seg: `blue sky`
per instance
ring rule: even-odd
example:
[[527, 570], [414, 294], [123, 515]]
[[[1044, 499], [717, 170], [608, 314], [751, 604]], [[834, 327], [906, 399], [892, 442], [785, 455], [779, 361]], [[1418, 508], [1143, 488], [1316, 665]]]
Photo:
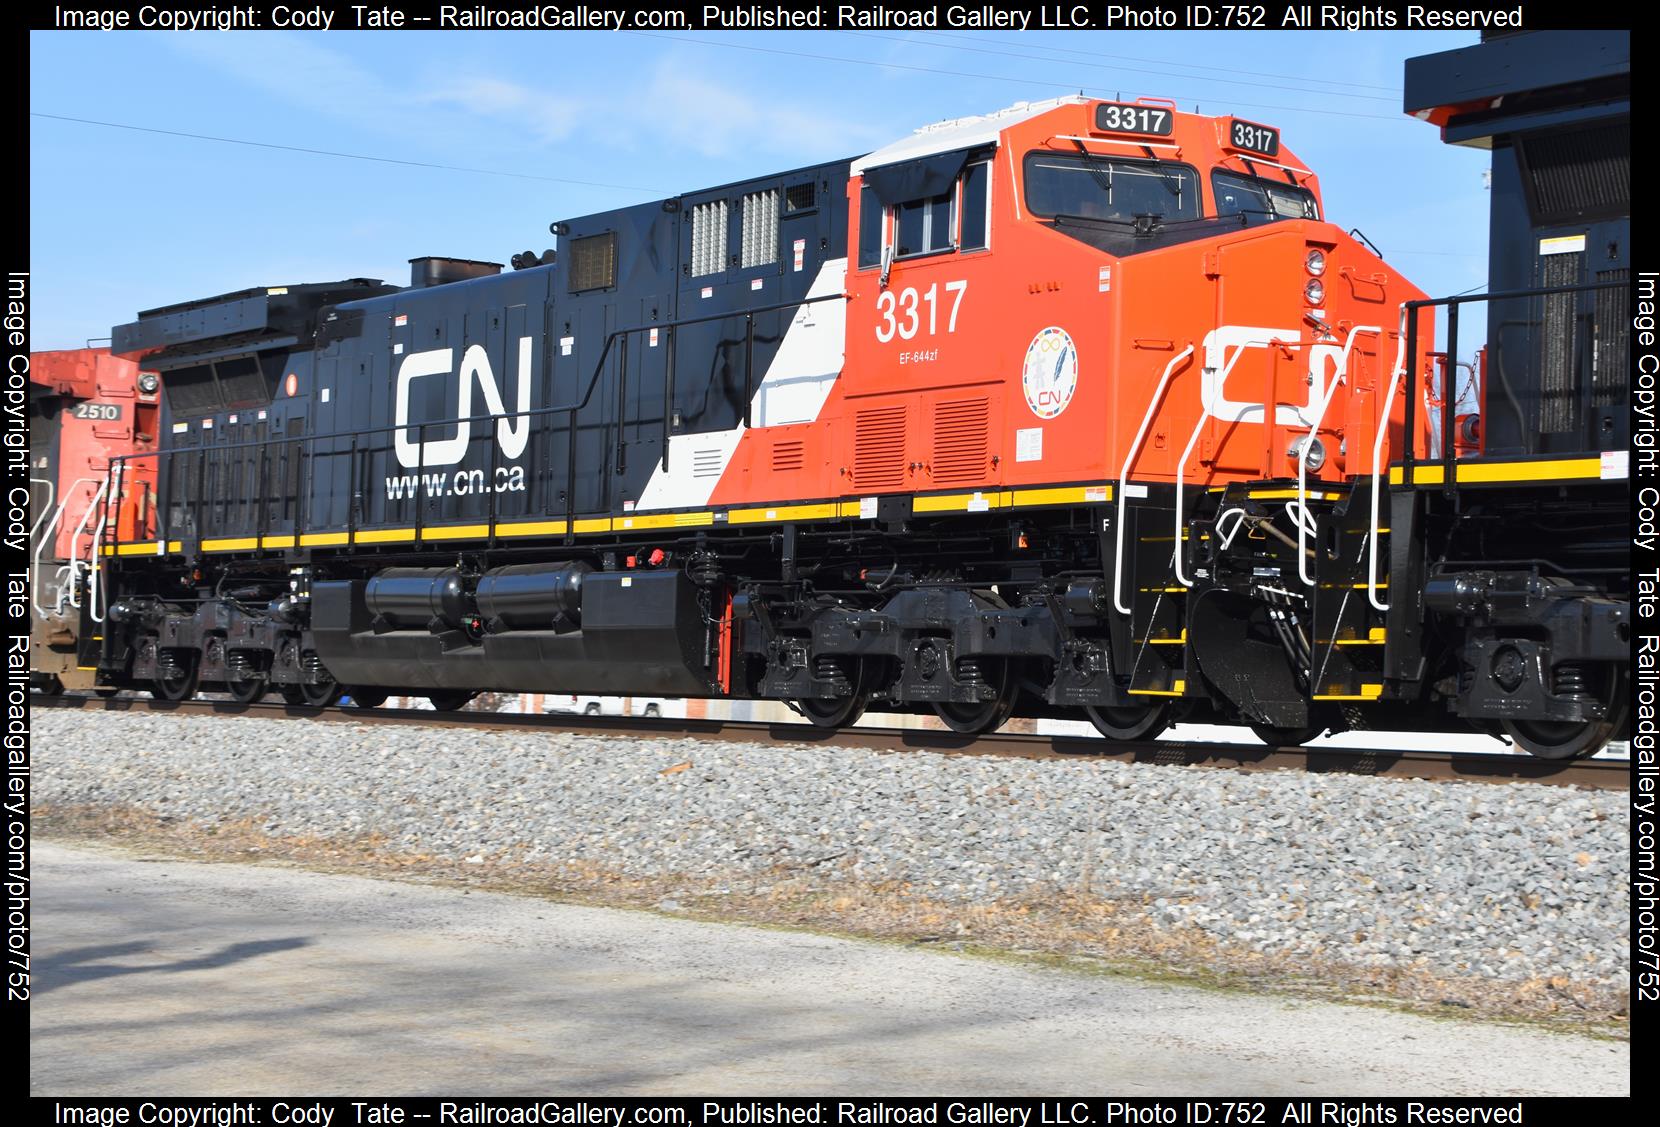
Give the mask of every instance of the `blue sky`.
[[1365, 232], [1401, 270], [1436, 297], [1483, 284], [1486, 252], [1486, 153], [1440, 145], [1436, 129], [1399, 113], [1403, 59], [1474, 43], [1473, 33], [878, 32], [734, 33], [533, 32], [121, 33], [34, 32], [30, 41], [31, 112], [515, 174], [494, 175], [311, 155], [31, 117], [30, 219], [35, 349], [78, 347], [146, 308], [248, 287], [371, 276], [403, 284], [409, 257], [432, 254], [505, 261], [513, 252], [550, 246], [549, 221], [870, 150], [931, 122], [1077, 90], [1104, 96], [1165, 95], [1207, 113], [1234, 113], [1281, 127], [1284, 142], [1321, 175], [1330, 220]]

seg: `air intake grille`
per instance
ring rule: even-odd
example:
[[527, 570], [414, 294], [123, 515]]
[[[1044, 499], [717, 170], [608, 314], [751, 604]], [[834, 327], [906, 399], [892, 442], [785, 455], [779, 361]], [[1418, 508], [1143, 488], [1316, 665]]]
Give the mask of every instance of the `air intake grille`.
[[692, 213], [691, 277], [701, 277], [726, 270], [728, 204], [726, 200], [717, 200], [693, 206]]
[[989, 404], [985, 398], [970, 400], [939, 403], [935, 408], [932, 464], [932, 474], [935, 484], [964, 484], [981, 482], [986, 470], [989, 430]]
[[1629, 124], [1623, 123], [1529, 139], [1522, 143], [1522, 153], [1529, 178], [1537, 223], [1548, 223], [1595, 217], [1630, 215], [1630, 177]]
[[773, 447], [771, 468], [775, 472], [802, 470], [804, 463], [804, 443], [800, 440], [786, 440], [777, 442]]
[[815, 203], [815, 184], [810, 183], [793, 186], [787, 189], [786, 210], [791, 213], [812, 208]]
[[1628, 373], [1630, 321], [1629, 315], [1630, 295], [1629, 286], [1630, 272], [1626, 268], [1596, 273], [1595, 280], [1600, 283], [1619, 282], [1618, 288], [1597, 291], [1593, 327], [1593, 407], [1613, 406], [1624, 401], [1629, 385]]
[[745, 268], [769, 264], [777, 261], [778, 227], [780, 192], [776, 188], [746, 195], [743, 202], [741, 264]]
[[[1574, 431], [1578, 420], [1578, 381], [1575, 361], [1577, 293], [1551, 295], [1544, 298], [1540, 326], [1540, 429], [1544, 434]], [[1584, 255], [1565, 253], [1541, 258], [1540, 287], [1571, 286], [1579, 281]]]
[[571, 242], [569, 262], [569, 290], [573, 293], [609, 288], [616, 284], [616, 232], [609, 232], [604, 234], [575, 239]]
[[859, 490], [889, 489], [900, 488], [904, 483], [906, 423], [906, 407], [896, 406], [860, 411], [856, 417], [854, 483]]

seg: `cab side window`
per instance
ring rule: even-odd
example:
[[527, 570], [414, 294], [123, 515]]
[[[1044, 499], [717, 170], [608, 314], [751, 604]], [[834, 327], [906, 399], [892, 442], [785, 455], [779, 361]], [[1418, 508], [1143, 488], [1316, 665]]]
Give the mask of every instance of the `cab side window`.
[[869, 185], [861, 189], [857, 263], [860, 270], [879, 266], [884, 248], [891, 246], [895, 260], [988, 248], [989, 244], [990, 210], [990, 157], [982, 156], [967, 164], [946, 192], [885, 205]]

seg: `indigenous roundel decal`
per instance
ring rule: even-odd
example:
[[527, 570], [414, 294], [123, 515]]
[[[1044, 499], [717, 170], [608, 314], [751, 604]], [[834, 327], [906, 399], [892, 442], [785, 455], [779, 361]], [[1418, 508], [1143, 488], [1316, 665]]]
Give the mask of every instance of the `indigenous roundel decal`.
[[1043, 419], [1054, 418], [1065, 410], [1076, 391], [1078, 366], [1076, 349], [1069, 334], [1062, 328], [1051, 326], [1040, 330], [1029, 346], [1023, 363], [1023, 388], [1027, 403], [1036, 416]]

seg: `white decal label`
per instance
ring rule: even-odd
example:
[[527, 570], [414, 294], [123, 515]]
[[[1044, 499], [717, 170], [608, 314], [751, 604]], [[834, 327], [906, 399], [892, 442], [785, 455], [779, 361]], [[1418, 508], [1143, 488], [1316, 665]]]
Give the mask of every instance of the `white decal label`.
[[[215, 421], [211, 418], [204, 418], [201, 423], [203, 430], [212, 429]], [[325, 401], [327, 397], [327, 393], [325, 390], [324, 395]]]
[[326, 403], [330, 401], [331, 397], [331, 389], [323, 388], [320, 392], [320, 401]]
[[408, 314], [400, 314], [395, 317], [394, 322], [395, 327], [402, 327], [407, 325], [408, 321]]
[[1023, 389], [1027, 403], [1034, 414], [1043, 419], [1051, 419], [1063, 413], [1076, 392], [1078, 365], [1076, 348], [1068, 333], [1060, 327], [1050, 326], [1040, 331], [1029, 345], [1023, 364]]
[[174, 423], [172, 427], [173, 433], [183, 433], [188, 431], [188, 422], [181, 422], [179, 423]]
[[878, 509], [877, 497], [868, 497], [860, 499], [860, 519], [873, 519], [877, 517]]
[[659, 328], [653, 328], [649, 330], [649, 347], [656, 348], [659, 343]]
[[1145, 485], [1133, 484], [1126, 484], [1124, 488], [1124, 495], [1128, 498], [1138, 498], [1145, 499], [1148, 495], [1148, 489]]
[[966, 511], [971, 512], [984, 512], [988, 510], [990, 506], [988, 500], [984, 497], [982, 493], [977, 491], [967, 503], [966, 507]]
[[560, 355], [567, 356], [571, 355], [574, 345], [574, 337], [568, 336], [559, 338]]
[[1111, 288], [1111, 266], [1100, 266], [1098, 274], [1098, 292], [1110, 292]]
[[401, 355], [404, 351], [404, 346], [403, 342], [396, 342], [393, 347], [393, 355]]
[[707, 286], [701, 288], [700, 293], [700, 299], [706, 299], [712, 297], [714, 288]]
[[1043, 456], [1043, 433], [1042, 428], [1017, 429], [1016, 436], [1016, 462], [1025, 462], [1040, 461]]
[[793, 271], [798, 272], [803, 271], [806, 241], [805, 239], [796, 239], [793, 243]]
[[1624, 450], [1602, 452], [1600, 463], [1600, 478], [1605, 479], [1626, 479], [1629, 475], [1629, 450]]
[[238, 422], [239, 416], [233, 413], [228, 418], [228, 423], [233, 425]]
[[1568, 253], [1578, 253], [1584, 251], [1587, 237], [1583, 234], [1571, 236], [1565, 236], [1541, 239], [1539, 246], [1539, 255], [1545, 256]]
[[1108, 492], [1106, 486], [1091, 486], [1084, 489], [1084, 498], [1086, 502], [1105, 502], [1108, 498]]
[[633, 578], [624, 576], [620, 581], [620, 587], [631, 587]]
[[751, 280], [750, 287], [752, 291], [760, 291], [763, 287], [763, 278], [756, 278]]

